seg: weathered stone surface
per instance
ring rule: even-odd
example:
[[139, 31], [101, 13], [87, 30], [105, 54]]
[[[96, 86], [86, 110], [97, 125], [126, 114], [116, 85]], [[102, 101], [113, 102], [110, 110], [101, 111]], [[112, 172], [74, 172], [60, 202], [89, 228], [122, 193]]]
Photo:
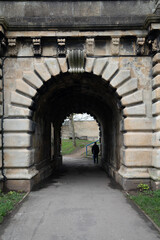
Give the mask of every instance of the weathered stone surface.
[[135, 115], [140, 116], [145, 116], [146, 114], [146, 108], [145, 104], [141, 104], [136, 106], [127, 107], [123, 110], [123, 114], [126, 116], [137, 116]]
[[86, 62], [85, 69], [86, 72], [92, 72], [95, 59], [96, 58], [88, 58], [90, 57], [86, 58]]
[[16, 80], [16, 89], [20, 92], [25, 94], [31, 97], [35, 96], [37, 92], [35, 89], [22, 80], [21, 79], [17, 79], [19, 80]]
[[153, 117], [152, 122], [153, 130], [160, 130], [160, 116], [158, 116], [154, 118]]
[[2, 69], [0, 69], [0, 78], [2, 78]]
[[117, 89], [117, 92], [119, 96], [124, 96], [126, 94], [132, 93], [131, 92], [136, 90], [138, 86], [137, 79], [135, 78], [133, 78], [129, 80], [120, 87]]
[[104, 69], [104, 68], [108, 62], [108, 58], [97, 58], [94, 63], [93, 72], [95, 75], [101, 75]]
[[159, 147], [160, 145], [160, 132], [156, 132], [154, 133], [153, 134], [153, 146], [155, 146]]
[[146, 149], [142, 148], [142, 149], [137, 148], [133, 149], [135, 148], [128, 149], [130, 148], [123, 150], [123, 159], [122, 161], [125, 166], [134, 167], [143, 166], [147, 167], [148, 166], [152, 166], [152, 148], [149, 149], [145, 148]]
[[15, 92], [12, 92], [11, 95], [11, 103], [18, 104], [19, 105], [26, 106], [28, 106], [26, 107], [31, 106], [32, 102], [32, 99], [31, 99], [20, 94]]
[[32, 86], [37, 89], [38, 88], [40, 88], [43, 84], [43, 83], [37, 75], [33, 72], [25, 72], [23, 76], [23, 79]]
[[106, 80], [107, 81], [109, 81], [112, 77], [118, 70], [119, 69], [119, 65], [118, 62], [114, 61], [115, 62], [109, 62], [109, 63], [106, 67], [102, 75], [102, 78]]
[[155, 115], [156, 115], [160, 114], [160, 101], [157, 102], [152, 105], [152, 114]]
[[153, 63], [160, 63], [160, 53], [159, 53], [155, 54], [155, 56], [153, 58]]
[[39, 63], [35, 64], [35, 71], [38, 75], [43, 81], [47, 81], [51, 78], [51, 74], [49, 73], [47, 68], [45, 64], [43, 63]]
[[[32, 165], [33, 165], [34, 161], [34, 150], [22, 149], [5, 149], [4, 151], [5, 167], [18, 167], [16, 168], [28, 167]], [[0, 163], [1, 161], [1, 150], [0, 152]]]
[[8, 116], [14, 117], [12, 116], [19, 117], [23, 116], [30, 117], [32, 113], [32, 111], [30, 109], [21, 107], [13, 106], [9, 104], [8, 105], [8, 109], [7, 107], [8, 113], [7, 111]]
[[110, 85], [114, 87], [115, 88], [116, 88], [130, 78], [130, 70], [120, 70], [115, 77], [111, 80]]
[[160, 149], [156, 148], [158, 149], [154, 148], [152, 151], [152, 166], [157, 167], [155, 168], [160, 168]]
[[158, 75], [154, 78], [153, 78], [152, 82], [152, 86], [155, 88], [156, 87], [160, 87], [160, 75]]
[[133, 104], [142, 103], [143, 101], [143, 90], [139, 90], [129, 95], [122, 98], [121, 101], [122, 105], [125, 106]]
[[31, 135], [26, 133], [5, 133], [4, 138], [4, 146], [7, 147], [17, 147], [22, 148], [22, 147], [24, 148], [31, 147]]
[[160, 74], [160, 63], [156, 64], [153, 68], [153, 75], [155, 76], [159, 74]]
[[53, 59], [46, 59], [45, 62], [48, 69], [51, 75], [54, 76], [58, 75], [60, 72], [60, 68], [56, 58], [51, 58]]
[[160, 169], [152, 168], [147, 169], [149, 170], [150, 177], [154, 180], [159, 180], [160, 182]]
[[124, 134], [124, 145], [128, 147], [130, 146], [133, 147], [151, 147], [152, 145], [152, 133], [148, 132], [142, 133], [144, 132], [129, 132]]
[[160, 87], [159, 87], [153, 91], [152, 92], [152, 100], [154, 101], [155, 100], [159, 100], [160, 98]]
[[60, 67], [62, 73], [64, 73], [68, 71], [67, 61], [66, 58], [58, 58], [58, 60]]
[[125, 178], [149, 178], [150, 176], [148, 172], [148, 168], [128, 168], [122, 165], [119, 170], [119, 172], [118, 170], [119, 174]]
[[8, 131], [15, 132], [33, 132], [34, 130], [34, 126], [35, 128], [33, 121], [32, 121], [28, 119], [5, 119], [4, 122], [4, 131], [10, 132]]
[[140, 118], [128, 117], [124, 119], [124, 130], [152, 130], [152, 119], [150, 118]]
[[7, 169], [6, 170], [6, 175], [7, 179], [30, 179], [34, 177], [34, 176], [38, 174], [38, 171], [34, 168], [36, 167], [32, 167], [30, 168], [24, 168], [26, 169], [21, 168]]

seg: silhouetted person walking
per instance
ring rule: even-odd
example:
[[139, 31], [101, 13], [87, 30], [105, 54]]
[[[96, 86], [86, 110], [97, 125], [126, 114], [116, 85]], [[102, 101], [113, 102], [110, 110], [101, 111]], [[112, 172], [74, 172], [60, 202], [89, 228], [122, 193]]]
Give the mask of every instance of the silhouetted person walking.
[[94, 164], [97, 163], [98, 165], [98, 158], [99, 148], [97, 144], [96, 145], [96, 141], [92, 147], [92, 152], [93, 156]]

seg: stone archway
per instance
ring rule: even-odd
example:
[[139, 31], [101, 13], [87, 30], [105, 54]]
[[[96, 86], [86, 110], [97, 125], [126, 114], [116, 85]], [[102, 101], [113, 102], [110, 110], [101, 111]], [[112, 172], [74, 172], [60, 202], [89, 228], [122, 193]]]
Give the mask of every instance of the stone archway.
[[[32, 185], [49, 175], [52, 169], [46, 168], [46, 171], [36, 167], [35, 158], [35, 151], [33, 142], [33, 134], [35, 130], [35, 124], [32, 120], [34, 109], [34, 104], [38, 98], [45, 90], [46, 86], [50, 87], [49, 81], [52, 81], [58, 83], [63, 75], [67, 75], [69, 70], [66, 58], [42, 58], [35, 63], [33, 69], [28, 71], [24, 71], [22, 79], [16, 79], [16, 90], [11, 93], [10, 102], [7, 109], [8, 113], [12, 118], [5, 121], [6, 130], [12, 134], [5, 134], [5, 155], [6, 161], [5, 165], [7, 168], [6, 173], [8, 180], [8, 186], [16, 187], [15, 182], [21, 185], [21, 190], [24, 183], [24, 188], [32, 188]], [[123, 110], [123, 115], [126, 119], [121, 118], [121, 130], [118, 125], [118, 135], [120, 136], [120, 130], [123, 134], [123, 140], [118, 155], [121, 153], [116, 173], [112, 167], [109, 170], [112, 176], [125, 187], [133, 179], [149, 179], [148, 169], [146, 167], [146, 161], [150, 162], [151, 149], [150, 149], [152, 134], [147, 132], [147, 139], [146, 134], [140, 130], [147, 129], [151, 129], [150, 122], [146, 120], [146, 107], [143, 98], [143, 89], [139, 88], [138, 83], [138, 79], [131, 75], [131, 69], [121, 68], [118, 58], [108, 58], [102, 57], [100, 58], [86, 58], [86, 61], [84, 69], [85, 79], [90, 75], [99, 81], [107, 85], [112, 91], [110, 94], [110, 102], [114, 99], [115, 95], [119, 101], [114, 105], [118, 104], [117, 109], [120, 108]], [[136, 162], [137, 158], [143, 155], [148, 159], [144, 162]], [[17, 129], [18, 133], [17, 135], [12, 132], [12, 128]], [[6, 149], [12, 145], [12, 150], [8, 150]], [[62, 118], [61, 122], [67, 113], [67, 111]], [[93, 112], [98, 118], [99, 114], [95, 114], [93, 109]], [[113, 105], [109, 107], [111, 111]], [[21, 163], [18, 159], [22, 159]], [[94, 96], [92, 91], [92, 97]], [[104, 143], [104, 148], [106, 147]]]

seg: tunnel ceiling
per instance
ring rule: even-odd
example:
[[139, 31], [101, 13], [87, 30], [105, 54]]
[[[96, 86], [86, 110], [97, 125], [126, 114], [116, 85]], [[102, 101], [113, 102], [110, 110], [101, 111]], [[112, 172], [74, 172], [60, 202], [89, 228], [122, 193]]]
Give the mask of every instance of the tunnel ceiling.
[[86, 112], [92, 115], [98, 122], [102, 122], [105, 117], [108, 118], [112, 113], [116, 113], [118, 109], [118, 104], [120, 107], [120, 102], [116, 94], [114, 89], [109, 86], [107, 82], [98, 77], [91, 74], [67, 74], [62, 75], [57, 78], [53, 78], [49, 81], [39, 90], [38, 94], [35, 99], [35, 104], [34, 108], [35, 112], [41, 115], [46, 114], [50, 117], [52, 122], [55, 122], [61, 124], [68, 115], [72, 113], [81, 113]]

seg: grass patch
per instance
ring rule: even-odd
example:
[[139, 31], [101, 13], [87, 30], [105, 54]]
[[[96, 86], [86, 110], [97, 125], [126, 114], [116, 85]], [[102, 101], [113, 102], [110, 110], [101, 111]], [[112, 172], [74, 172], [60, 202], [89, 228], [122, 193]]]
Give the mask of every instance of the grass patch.
[[151, 219], [155, 222], [158, 227], [160, 227], [160, 190], [155, 190], [157, 191], [147, 191], [141, 192], [136, 195], [130, 195], [130, 199], [132, 199]]
[[1, 192], [0, 193], [0, 223], [2, 223], [4, 216], [6, 216], [8, 212], [12, 210], [17, 203], [22, 199], [25, 194], [26, 193], [14, 192], [16, 191], [11, 191], [5, 194]]
[[92, 142], [93, 141], [83, 140], [76, 139], [76, 145], [78, 146], [74, 147], [73, 142], [71, 139], [62, 139], [62, 147], [61, 145], [62, 149], [62, 155], [65, 155], [70, 154], [77, 150], [86, 146], [87, 144]]

